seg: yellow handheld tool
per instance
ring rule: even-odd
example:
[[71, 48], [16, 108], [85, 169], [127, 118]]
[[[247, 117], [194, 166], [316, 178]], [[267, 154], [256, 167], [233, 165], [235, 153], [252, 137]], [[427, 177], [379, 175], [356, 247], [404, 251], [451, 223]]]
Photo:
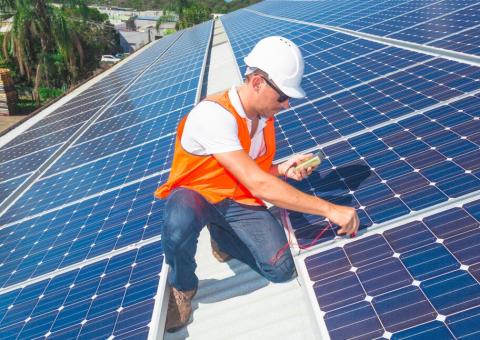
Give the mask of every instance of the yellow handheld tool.
[[313, 157], [306, 160], [302, 162], [295, 166], [295, 171], [299, 171], [304, 168], [313, 167], [313, 168], [318, 167], [325, 158], [326, 157], [323, 151], [319, 150]]

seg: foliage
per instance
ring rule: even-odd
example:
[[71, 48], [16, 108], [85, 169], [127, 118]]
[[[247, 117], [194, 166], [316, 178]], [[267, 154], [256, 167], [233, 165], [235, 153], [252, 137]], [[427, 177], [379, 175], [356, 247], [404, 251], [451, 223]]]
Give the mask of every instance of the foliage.
[[[2, 57], [6, 62], [14, 65], [13, 72], [18, 74], [16, 82], [24, 82], [33, 87], [32, 92], [34, 98], [38, 103], [43, 99], [40, 93], [40, 88], [50, 88], [55, 89], [74, 85], [80, 80], [89, 76], [98, 66], [100, 55], [106, 52], [110, 53], [120, 50], [118, 37], [113, 28], [108, 22], [108, 17], [94, 9], [89, 9], [84, 0], [65, 0], [61, 7], [52, 6], [51, 0], [0, 0], [0, 10], [13, 16], [12, 30], [4, 35], [2, 41]], [[54, 91], [48, 93], [59, 93]]]
[[17, 104], [16, 108], [15, 115], [26, 115], [36, 110], [39, 106], [37, 102], [33, 100], [27, 99], [21, 99]]
[[207, 7], [194, 1], [190, 0], [174, 0], [164, 7], [165, 14], [158, 19], [156, 27], [157, 27], [157, 31], [161, 24], [167, 22], [172, 22], [176, 21], [176, 29], [183, 29], [200, 23], [206, 21], [210, 19], [211, 10]]
[[39, 94], [41, 102], [44, 102], [57, 97], [65, 93], [65, 89], [59, 88], [54, 88], [40, 87], [39, 90]]
[[164, 32], [164, 36], [166, 36], [174, 33], [177, 31], [174, 29], [165, 29]]
[[[131, 8], [142, 11], [145, 10], [153, 10], [166, 9], [172, 2], [172, 0], [87, 0], [88, 5], [97, 5], [113, 7]], [[214, 0], [196, 0], [193, 2], [209, 9], [211, 13], [227, 13], [253, 4], [259, 2], [259, 0], [233, 0], [229, 2]]]

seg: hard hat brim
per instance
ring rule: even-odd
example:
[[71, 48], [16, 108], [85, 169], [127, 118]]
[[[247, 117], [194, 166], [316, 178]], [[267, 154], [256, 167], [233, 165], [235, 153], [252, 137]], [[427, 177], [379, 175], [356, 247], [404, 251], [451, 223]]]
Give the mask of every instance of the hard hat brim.
[[300, 99], [305, 97], [306, 95], [305, 91], [299, 86], [297, 87], [290, 87], [282, 86], [284, 87], [279, 87], [280, 90], [288, 96], [292, 98]]

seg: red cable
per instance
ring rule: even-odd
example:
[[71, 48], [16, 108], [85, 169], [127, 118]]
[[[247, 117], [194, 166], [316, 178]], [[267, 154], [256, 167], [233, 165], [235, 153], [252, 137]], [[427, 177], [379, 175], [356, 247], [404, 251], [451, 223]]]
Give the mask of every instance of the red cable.
[[[290, 247], [291, 243], [291, 234], [286, 225], [283, 226], [287, 231], [288, 235], [288, 239], [286, 244], [282, 246], [282, 248], [278, 250], [276, 254], [270, 260], [271, 264], [275, 264], [285, 251]], [[308, 245], [302, 245], [297, 243], [298, 249], [306, 250], [310, 248], [315, 245], [315, 244], [328, 229], [329, 228], [333, 227], [329, 221], [326, 226], [322, 229]], [[288, 220], [287, 219], [287, 213], [286, 209], [282, 209], [281, 212], [284, 221]], [[356, 237], [356, 233], [350, 234], [350, 238]], [[285, 175], [284, 180], [288, 179]]]
[[[278, 251], [277, 251], [276, 255], [271, 258], [270, 261], [273, 264], [275, 264], [285, 251], [290, 247], [291, 243], [291, 235], [286, 225], [284, 225], [284, 227], [287, 231], [288, 235], [288, 239], [286, 244]], [[308, 245], [301, 245], [297, 243], [297, 246], [301, 249], [305, 250], [311, 248], [315, 243], [326, 232], [329, 227], [331, 227], [331, 223], [329, 221], [328, 223], [315, 237]], [[282, 209], [281, 212], [284, 221], [286, 221], [288, 216], [287, 217], [287, 213], [286, 209]], [[285, 174], [284, 178], [285, 182], [287, 178]], [[287, 171], [288, 173], [288, 168]]]

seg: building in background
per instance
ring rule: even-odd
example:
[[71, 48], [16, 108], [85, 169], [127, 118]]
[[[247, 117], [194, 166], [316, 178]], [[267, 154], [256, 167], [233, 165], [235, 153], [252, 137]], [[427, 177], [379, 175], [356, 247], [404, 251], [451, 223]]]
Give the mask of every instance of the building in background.
[[109, 16], [109, 20], [118, 32], [120, 36], [120, 43], [124, 52], [130, 53], [151, 42], [164, 36], [168, 30], [175, 29], [175, 22], [162, 23], [157, 31], [156, 26], [157, 20], [164, 15], [164, 10], [159, 10], [139, 11], [129, 8], [97, 6], [90, 6]]

